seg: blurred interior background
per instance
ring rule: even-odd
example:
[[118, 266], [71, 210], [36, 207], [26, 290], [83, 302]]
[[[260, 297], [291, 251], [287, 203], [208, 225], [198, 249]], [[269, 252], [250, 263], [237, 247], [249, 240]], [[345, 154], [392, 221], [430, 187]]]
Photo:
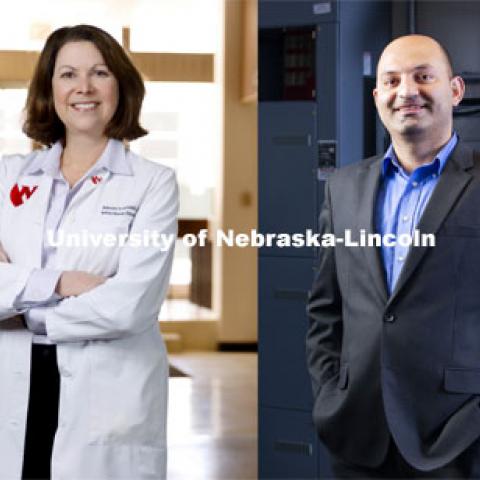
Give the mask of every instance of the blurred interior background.
[[176, 169], [180, 189], [180, 210], [179, 233], [169, 294], [160, 314], [159, 323], [169, 350], [171, 362], [169, 437], [169, 479], [256, 478], [257, 406], [257, 273], [255, 249], [217, 248], [210, 241], [204, 248], [184, 246], [181, 238], [207, 227], [211, 235], [217, 228], [246, 233], [257, 226], [257, 6], [254, 0], [55, 0], [47, 2], [16, 0], [0, 16], [0, 153], [28, 153], [34, 146], [21, 130], [26, 93], [36, 59], [48, 35], [58, 27], [86, 23], [98, 26], [112, 34], [126, 49], [145, 80], [147, 92], [140, 121], [150, 134], [131, 143], [129, 148], [145, 157]]

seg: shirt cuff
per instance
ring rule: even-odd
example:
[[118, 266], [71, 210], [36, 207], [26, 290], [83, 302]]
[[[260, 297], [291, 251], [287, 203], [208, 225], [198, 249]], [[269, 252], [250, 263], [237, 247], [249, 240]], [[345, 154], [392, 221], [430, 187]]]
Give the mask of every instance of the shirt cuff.
[[23, 290], [17, 297], [14, 303], [15, 308], [19, 309], [24, 308], [30, 308], [45, 305], [57, 301], [62, 298], [62, 297], [55, 292], [56, 287], [62, 271], [60, 271], [49, 269], [35, 269], [31, 273]]

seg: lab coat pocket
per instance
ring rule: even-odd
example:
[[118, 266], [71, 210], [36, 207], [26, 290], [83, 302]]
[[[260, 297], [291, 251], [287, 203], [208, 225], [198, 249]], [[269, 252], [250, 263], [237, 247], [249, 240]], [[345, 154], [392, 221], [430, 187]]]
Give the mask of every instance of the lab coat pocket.
[[59, 249], [58, 262], [64, 269], [66, 264], [71, 269], [83, 270], [92, 273], [105, 276], [113, 276], [117, 271], [121, 252], [125, 245], [127, 244], [130, 226], [130, 218], [124, 217], [114, 217], [102, 222], [93, 222], [90, 224], [79, 224], [65, 232], [64, 241], [68, 242]]
[[[162, 448], [165, 430], [167, 383], [166, 363], [158, 350], [149, 347], [148, 340], [142, 341], [139, 335], [116, 340], [91, 342], [89, 354], [90, 368], [89, 403], [89, 430], [90, 444], [154, 445]], [[151, 334], [148, 330], [144, 336]]]
[[126, 403], [129, 395], [128, 391], [121, 391], [127, 387], [122, 382], [123, 360], [117, 355], [110, 341], [92, 341], [89, 346], [89, 394], [88, 398], [89, 406], [89, 444], [95, 444], [116, 443], [128, 440], [128, 425], [130, 420], [126, 412]]
[[109, 238], [118, 237], [121, 235], [129, 235], [130, 229], [132, 223], [133, 217], [126, 215], [121, 216], [96, 216], [88, 225], [84, 225], [84, 229], [93, 234], [102, 234], [104, 243], [108, 243], [110, 242]]

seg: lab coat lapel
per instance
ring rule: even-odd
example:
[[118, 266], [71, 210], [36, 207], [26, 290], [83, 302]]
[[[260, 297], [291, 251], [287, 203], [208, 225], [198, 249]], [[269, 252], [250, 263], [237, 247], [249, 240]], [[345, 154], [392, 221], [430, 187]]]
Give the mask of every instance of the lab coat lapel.
[[[417, 227], [421, 234], [436, 234], [445, 219], [452, 208], [456, 201], [472, 178], [471, 174], [464, 170], [473, 167], [473, 152], [462, 144], [457, 144], [450, 158], [447, 162], [443, 171], [420, 220]], [[425, 247], [419, 246], [410, 248], [403, 268], [388, 303], [390, 304], [410, 278], [424, 256], [427, 252], [429, 247]]]
[[26, 175], [18, 181], [22, 186], [26, 186], [32, 189], [37, 187], [31, 197], [27, 200], [29, 209], [25, 211], [25, 224], [31, 227], [25, 233], [27, 242], [30, 247], [24, 254], [28, 255], [30, 259], [29, 263], [36, 268], [41, 268], [42, 264], [43, 234], [44, 236], [46, 214], [50, 197], [53, 180], [51, 176], [47, 175]]
[[85, 201], [86, 198], [92, 194], [94, 194], [97, 190], [102, 189], [102, 187], [108, 180], [112, 173], [107, 170], [102, 170], [102, 171], [94, 173], [85, 178], [79, 190], [73, 198], [68, 208], [66, 213], [73, 209], [75, 209], [77, 205]]
[[108, 182], [113, 170], [114, 173], [132, 174], [131, 168], [126, 160], [126, 154], [124, 144], [117, 140], [110, 139], [101, 157], [92, 171], [84, 180], [79, 191], [74, 197], [66, 212], [68, 212], [90, 195], [98, 190], [102, 191], [102, 185]]

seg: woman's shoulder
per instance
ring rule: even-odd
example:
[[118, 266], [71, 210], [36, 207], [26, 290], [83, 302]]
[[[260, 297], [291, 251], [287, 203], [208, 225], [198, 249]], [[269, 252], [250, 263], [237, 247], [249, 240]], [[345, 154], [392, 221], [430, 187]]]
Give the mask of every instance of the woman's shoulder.
[[35, 161], [36, 161], [42, 156], [46, 154], [46, 150], [35, 150], [25, 154], [20, 153], [10, 154], [11, 153], [0, 154], [0, 169], [4, 175], [13, 175], [21, 173], [30, 165]]
[[129, 150], [127, 152], [127, 157], [135, 175], [144, 176], [145, 178], [174, 177], [175, 173], [174, 169], [170, 167], [154, 161], [148, 159]]
[[14, 168], [19, 166], [23, 166], [29, 163], [34, 159], [45, 152], [44, 150], [37, 150], [27, 153], [4, 153], [0, 154], [0, 162], [7, 167]]

